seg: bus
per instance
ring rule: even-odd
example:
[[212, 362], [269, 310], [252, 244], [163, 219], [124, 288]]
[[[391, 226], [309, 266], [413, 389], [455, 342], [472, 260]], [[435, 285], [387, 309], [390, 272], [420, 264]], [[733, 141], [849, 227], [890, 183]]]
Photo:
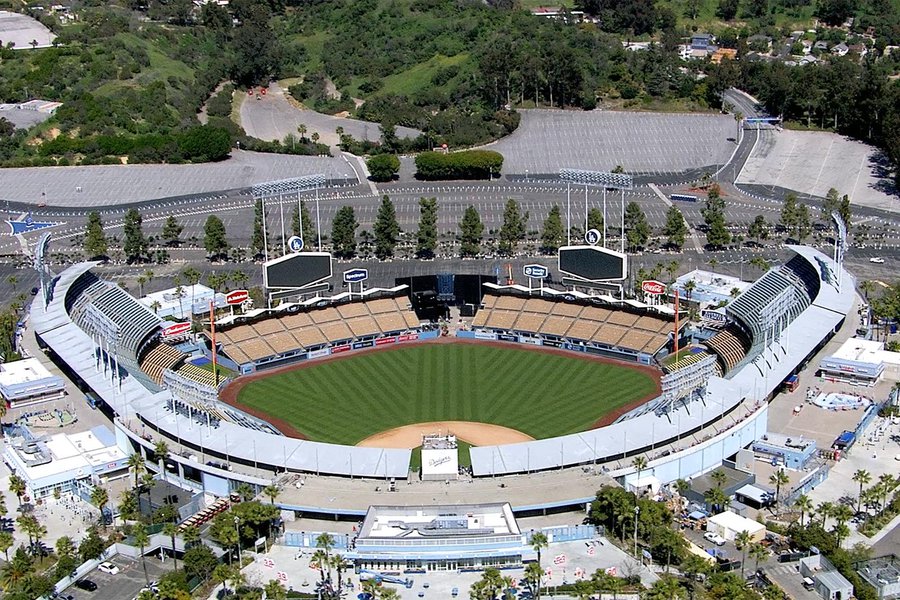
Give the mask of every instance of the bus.
[[692, 202], [696, 203], [698, 201], [698, 197], [694, 195], [682, 194], [671, 194], [669, 198], [673, 201]]

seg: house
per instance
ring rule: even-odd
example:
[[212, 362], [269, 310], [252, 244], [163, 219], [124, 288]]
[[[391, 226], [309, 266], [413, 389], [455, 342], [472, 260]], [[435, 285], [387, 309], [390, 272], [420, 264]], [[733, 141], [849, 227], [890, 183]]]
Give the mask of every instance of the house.
[[707, 51], [712, 44], [713, 40], [713, 35], [706, 33], [697, 33], [692, 35], [691, 40], [691, 50]]
[[855, 44], [848, 46], [849, 52], [854, 54], [862, 58], [868, 54], [868, 48], [863, 44]]
[[541, 6], [531, 10], [531, 15], [545, 18], [560, 19], [570, 19], [576, 22], [580, 22], [584, 20], [584, 11], [571, 10], [567, 11], [564, 7], [545, 7]]
[[764, 52], [770, 51], [772, 46], [772, 39], [768, 36], [760, 34], [756, 34], [747, 38], [747, 43], [749, 47], [757, 51]]
[[743, 532], [747, 532], [752, 540], [757, 542], [761, 541], [765, 538], [766, 530], [766, 526], [753, 520], [741, 516], [733, 512], [725, 511], [707, 519], [707, 531], [713, 532], [727, 540], [731, 541], [735, 540], [736, 536]]
[[833, 47], [831, 50], [831, 53], [836, 56], [846, 56], [849, 51], [849, 47], [845, 43], [841, 42]]
[[829, 47], [828, 42], [820, 40], [815, 42], [813, 46], [813, 50], [821, 52], [827, 51]]

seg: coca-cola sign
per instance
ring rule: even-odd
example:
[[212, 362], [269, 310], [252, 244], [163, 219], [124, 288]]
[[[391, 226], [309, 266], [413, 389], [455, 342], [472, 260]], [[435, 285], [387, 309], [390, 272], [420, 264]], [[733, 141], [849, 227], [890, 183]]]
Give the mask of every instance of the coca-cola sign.
[[667, 287], [664, 283], [654, 280], [646, 280], [642, 282], [641, 287], [642, 291], [648, 294], [655, 295], [661, 295], [665, 293]]

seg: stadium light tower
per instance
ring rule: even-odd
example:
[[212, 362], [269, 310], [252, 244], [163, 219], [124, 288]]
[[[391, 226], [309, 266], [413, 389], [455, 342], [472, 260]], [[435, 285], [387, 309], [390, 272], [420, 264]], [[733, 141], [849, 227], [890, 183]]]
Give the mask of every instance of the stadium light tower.
[[[297, 194], [298, 212], [300, 211], [300, 193], [315, 189], [316, 217], [316, 229], [318, 245], [318, 250], [321, 251], [321, 234], [318, 189], [324, 186], [326, 181], [324, 173], [293, 178], [260, 183], [252, 186], [252, 195], [255, 200], [262, 200], [264, 247], [264, 259], [268, 261], [268, 252], [266, 218], [266, 207], [267, 199], [278, 197], [281, 216], [282, 255], [287, 253], [283, 208], [284, 195]], [[300, 224], [302, 236], [302, 219]]]
[[567, 237], [568, 245], [571, 245], [571, 184], [583, 185], [585, 189], [585, 210], [584, 214], [585, 232], [587, 232], [588, 214], [589, 210], [588, 203], [588, 187], [601, 187], [603, 192], [603, 216], [604, 222], [602, 234], [602, 247], [606, 247], [607, 212], [606, 195], [608, 189], [621, 190], [621, 252], [624, 252], [625, 245], [624, 238], [624, 191], [633, 189], [633, 179], [630, 175], [618, 173], [583, 170], [579, 169], [563, 168], [560, 172], [560, 178], [567, 183]]
[[842, 217], [836, 210], [830, 214], [836, 230], [834, 245], [833, 259], [837, 267], [837, 287], [840, 292], [842, 281], [842, 267], [844, 259], [844, 254], [847, 248], [847, 236], [848, 238], [847, 226]]

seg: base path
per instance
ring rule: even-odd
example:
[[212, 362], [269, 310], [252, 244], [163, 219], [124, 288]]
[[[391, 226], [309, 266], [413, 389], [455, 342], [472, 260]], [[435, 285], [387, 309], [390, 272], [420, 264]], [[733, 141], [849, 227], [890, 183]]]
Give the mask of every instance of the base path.
[[500, 445], [533, 441], [534, 438], [519, 431], [498, 425], [465, 421], [444, 421], [440, 422], [424, 422], [390, 429], [370, 436], [359, 442], [357, 446], [367, 447], [412, 449], [422, 445], [422, 439], [424, 435], [440, 434], [444, 435], [451, 434], [464, 441], [475, 446]]

